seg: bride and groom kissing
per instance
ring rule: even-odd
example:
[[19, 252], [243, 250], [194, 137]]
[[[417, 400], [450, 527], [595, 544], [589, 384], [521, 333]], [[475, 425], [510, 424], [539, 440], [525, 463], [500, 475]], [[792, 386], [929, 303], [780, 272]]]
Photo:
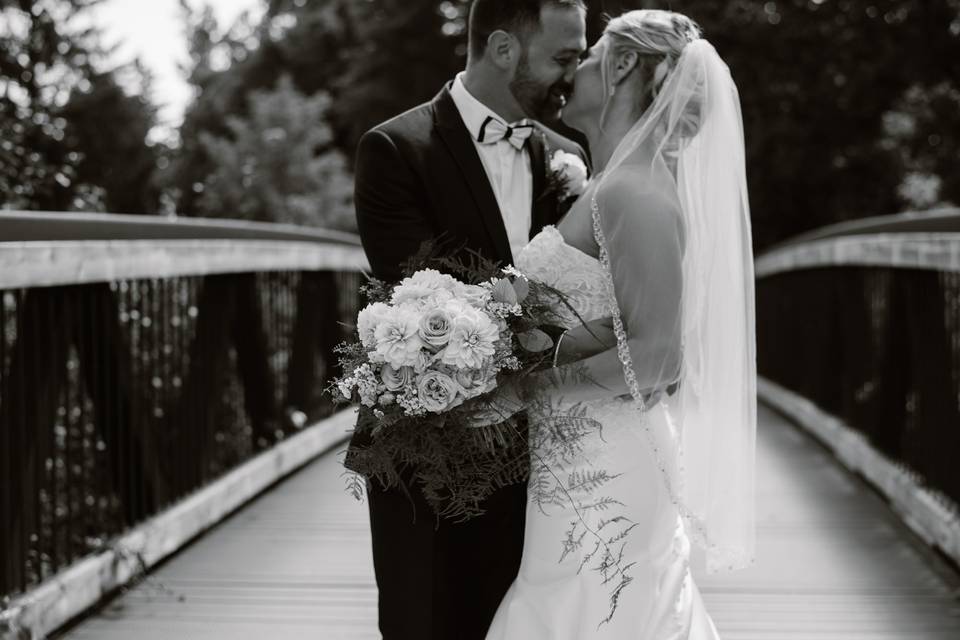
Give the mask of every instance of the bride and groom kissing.
[[[401, 265], [427, 241], [442, 238], [452, 246], [510, 266], [563, 292], [576, 313], [556, 344], [555, 367], [541, 371], [543, 393], [584, 411], [602, 427], [550, 473], [568, 488], [569, 503], [546, 506], [528, 498], [527, 484], [498, 489], [482, 506], [484, 514], [461, 523], [436, 518], [416, 486], [385, 489], [371, 480], [367, 488], [381, 632], [385, 640], [458, 639], [711, 639], [719, 637], [690, 574], [691, 542], [705, 549], [708, 570], [738, 569], [752, 562], [754, 543], [753, 457], [756, 422], [752, 258], [739, 99], [728, 69], [691, 19], [668, 11], [636, 10], [610, 19], [599, 41], [587, 48], [583, 0], [474, 0], [470, 9], [468, 65], [430, 101], [373, 128], [359, 141], [355, 190], [358, 229], [375, 278], [391, 283], [401, 279]], [[588, 139], [593, 173], [571, 206], [550, 161], [570, 153], [589, 163], [582, 148], [543, 125], [561, 118]], [[586, 571], [597, 546], [569, 543], [570, 521], [582, 524], [582, 537], [607, 529], [620, 531], [618, 566], [630, 568], [612, 594], [603, 572]], [[529, 410], [507, 383], [493, 391], [490, 423]], [[601, 492], [614, 510], [594, 509], [597, 487], [577, 480], [600, 466], [611, 473]], [[544, 469], [535, 461], [545, 439], [530, 437], [531, 484]], [[363, 449], [370, 437], [358, 431], [350, 451]], [[573, 366], [588, 375], [564, 375]]]

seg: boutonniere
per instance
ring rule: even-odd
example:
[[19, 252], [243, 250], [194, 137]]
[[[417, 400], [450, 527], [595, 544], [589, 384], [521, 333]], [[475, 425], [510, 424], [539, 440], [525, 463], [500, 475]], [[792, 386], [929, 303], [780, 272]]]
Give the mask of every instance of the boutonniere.
[[584, 192], [588, 179], [588, 170], [584, 162], [578, 155], [558, 149], [550, 155], [547, 170], [547, 192], [556, 193], [558, 202], [563, 210], [568, 209], [572, 202]]

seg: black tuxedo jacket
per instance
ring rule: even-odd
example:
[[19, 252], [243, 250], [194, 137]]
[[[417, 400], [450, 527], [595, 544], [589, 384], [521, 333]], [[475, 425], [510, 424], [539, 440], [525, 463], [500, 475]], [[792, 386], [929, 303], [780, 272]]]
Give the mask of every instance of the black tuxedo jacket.
[[[400, 264], [418, 251], [422, 241], [441, 238], [445, 246], [470, 248], [488, 258], [507, 264], [514, 262], [507, 235], [497, 201], [471, 137], [450, 94], [448, 85], [431, 101], [389, 120], [366, 133], [359, 143], [356, 167], [355, 198], [358, 225], [363, 245], [375, 277], [389, 281], [400, 280]], [[559, 148], [586, 158], [579, 145], [539, 124], [528, 142], [533, 181], [531, 238], [544, 227], [558, 221], [558, 205], [555, 193], [547, 188], [547, 167], [551, 153]]]
[[[364, 135], [359, 143], [355, 179], [355, 203], [361, 239], [375, 277], [392, 283], [401, 279], [401, 264], [415, 254], [425, 240], [440, 240], [443, 247], [476, 251], [485, 257], [509, 265], [513, 260], [507, 235], [495, 195], [471, 137], [446, 86], [433, 100], [379, 125]], [[368, 494], [374, 563], [378, 588], [379, 624], [384, 640], [438, 639], [482, 640], [498, 605], [518, 572], [523, 546], [526, 497], [526, 484], [521, 483], [498, 491], [484, 502], [485, 515], [460, 524], [435, 520], [419, 491], [384, 490], [371, 486]], [[531, 236], [559, 218], [556, 193], [547, 184], [549, 154], [559, 149], [585, 156], [576, 144], [541, 126], [528, 140], [533, 182]], [[359, 431], [353, 436], [345, 463], [348, 468], [369, 442], [370, 434]]]
[[[448, 83], [434, 99], [389, 120], [365, 133], [358, 146], [355, 177], [355, 201], [357, 220], [363, 247], [375, 277], [390, 282], [401, 280], [401, 264], [416, 253], [423, 242], [433, 239], [458, 250], [471, 250], [505, 265], [512, 264], [513, 258], [500, 209], [479, 155], [450, 93]], [[527, 142], [531, 160], [532, 180], [531, 238], [547, 225], [556, 223], [560, 216], [556, 190], [548, 188], [548, 164], [552, 153], [559, 150], [577, 154], [587, 163], [587, 156], [578, 144], [539, 124]], [[369, 441], [359, 431], [351, 440], [350, 451]], [[352, 454], [348, 452], [345, 465], [350, 469]]]

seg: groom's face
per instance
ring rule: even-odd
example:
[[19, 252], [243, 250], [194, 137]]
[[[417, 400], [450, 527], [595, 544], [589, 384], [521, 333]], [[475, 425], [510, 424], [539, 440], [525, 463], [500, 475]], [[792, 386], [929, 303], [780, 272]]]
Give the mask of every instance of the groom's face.
[[573, 91], [573, 81], [580, 55], [586, 48], [585, 13], [578, 8], [547, 5], [541, 11], [540, 28], [529, 34], [510, 84], [512, 94], [529, 117], [548, 122], [559, 120], [560, 113]]

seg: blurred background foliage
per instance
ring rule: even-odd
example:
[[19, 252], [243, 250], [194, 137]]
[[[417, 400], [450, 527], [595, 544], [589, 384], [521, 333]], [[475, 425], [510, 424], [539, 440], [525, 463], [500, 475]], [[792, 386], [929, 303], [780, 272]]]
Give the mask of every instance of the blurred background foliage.
[[[0, 0], [0, 209], [127, 211], [154, 213], [158, 210], [160, 187], [152, 182], [161, 151], [145, 143], [147, 133], [155, 124], [155, 108], [144, 99], [149, 88], [150, 76], [139, 66], [103, 71], [107, 54], [97, 29], [80, 25], [83, 12], [100, 0]], [[120, 88], [121, 77], [129, 75], [142, 91], [132, 95]]]
[[[182, 9], [191, 62], [182, 70], [196, 91], [175, 140], [160, 145], [145, 135], [155, 124], [155, 109], [148, 101], [150, 76], [138, 66], [108, 69], [94, 63], [103, 55], [97, 31], [74, 29], [72, 19], [98, 0], [0, 1], [0, 208], [71, 209], [234, 217], [351, 229], [350, 172], [357, 139], [367, 128], [433, 96], [465, 64], [467, 0], [267, 0], [263, 19], [244, 17], [231, 25], [218, 25], [211, 10]], [[695, 18], [729, 65], [740, 90], [747, 141], [747, 159], [756, 246], [760, 250], [798, 233], [842, 220], [960, 203], [960, 0], [590, 0], [589, 39], [602, 32], [603, 16], [634, 8], [670, 8]], [[143, 90], [130, 92], [132, 75]]]

